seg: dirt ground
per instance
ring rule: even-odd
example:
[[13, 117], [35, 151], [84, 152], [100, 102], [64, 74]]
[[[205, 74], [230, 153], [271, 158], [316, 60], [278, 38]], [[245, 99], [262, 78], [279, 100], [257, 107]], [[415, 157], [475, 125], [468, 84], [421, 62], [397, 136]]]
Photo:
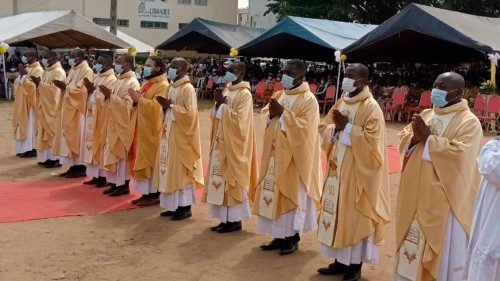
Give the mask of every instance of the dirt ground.
[[[193, 206], [193, 218], [177, 223], [158, 216], [161, 211], [157, 206], [118, 212], [104, 215], [55, 218], [22, 222], [0, 224], [0, 280], [14, 281], [41, 280], [252, 280], [342, 280], [331, 277], [318, 276], [316, 269], [326, 265], [332, 261], [321, 256], [314, 232], [301, 236], [300, 249], [294, 255], [282, 257], [275, 252], [261, 252], [258, 246], [269, 241], [270, 237], [256, 232], [255, 217], [244, 222], [244, 230], [238, 233], [222, 234], [213, 233], [208, 228], [219, 223], [207, 216], [208, 207], [201, 203]], [[49, 170], [37, 167], [36, 160], [24, 160], [13, 156], [11, 121], [13, 103], [0, 103], [0, 119], [3, 124], [0, 128], [0, 140], [4, 147], [0, 151], [0, 192], [1, 181], [46, 179], [59, 180], [51, 174], [64, 170]], [[364, 265], [362, 280], [383, 281], [391, 280], [392, 259], [394, 254], [394, 222], [387, 225], [386, 244], [380, 248], [380, 265]], [[203, 155], [204, 159], [208, 159], [209, 111], [202, 111], [200, 115]], [[390, 175], [391, 193], [391, 208], [394, 212], [399, 174]], [[396, 132], [402, 128], [402, 124], [388, 124], [388, 144], [396, 144]], [[259, 153], [261, 149], [263, 121], [256, 115], [256, 127]]]

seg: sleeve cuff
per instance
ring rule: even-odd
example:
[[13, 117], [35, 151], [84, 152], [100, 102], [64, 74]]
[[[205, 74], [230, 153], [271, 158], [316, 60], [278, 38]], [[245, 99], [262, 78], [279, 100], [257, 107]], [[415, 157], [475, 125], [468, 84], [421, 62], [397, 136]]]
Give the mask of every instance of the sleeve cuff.
[[430, 138], [427, 138], [422, 155], [422, 159], [429, 162], [432, 162], [431, 159], [429, 151], [429, 142]]
[[286, 124], [285, 123], [283, 118], [283, 114], [282, 114], [279, 119], [280, 127], [281, 131], [283, 132], [287, 132]]
[[352, 127], [353, 127], [351, 123], [347, 123], [343, 131], [341, 132], [340, 137], [340, 141], [343, 145], [350, 146], [352, 145], [351, 139], [351, 135]]
[[223, 108], [225, 104], [221, 104], [217, 110], [215, 108], [214, 111], [214, 117], [215, 117], [220, 120], [222, 119], [222, 116]]

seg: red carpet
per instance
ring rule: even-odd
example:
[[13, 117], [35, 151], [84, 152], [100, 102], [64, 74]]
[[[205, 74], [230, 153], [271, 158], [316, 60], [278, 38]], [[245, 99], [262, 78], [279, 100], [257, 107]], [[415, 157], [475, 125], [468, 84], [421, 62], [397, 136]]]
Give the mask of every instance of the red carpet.
[[12, 182], [0, 182], [0, 190], [2, 194], [0, 198], [0, 222], [10, 222], [64, 216], [85, 215], [102, 214], [120, 210], [130, 209], [136, 207], [129, 201], [137, 197], [137, 195], [128, 195], [115, 198], [109, 197], [102, 194], [103, 189], [86, 186], [83, 186], [81, 180], [56, 180], [52, 181]]
[[[62, 180], [44, 181], [16, 182], [0, 182], [0, 189], [0, 223], [66, 216], [91, 215], [101, 214], [129, 209], [136, 207], [129, 201], [139, 196], [136, 194], [131, 194], [126, 196], [114, 197], [109, 197], [102, 194], [103, 189], [86, 186], [82, 184], [82, 180], [72, 180], [60, 179]], [[396, 147], [388, 147], [389, 167], [390, 173], [398, 173], [401, 169], [400, 159]], [[203, 191], [200, 188], [197, 192], [198, 197], [201, 197]], [[326, 167], [326, 157], [323, 157], [323, 163]], [[206, 173], [207, 167], [206, 162], [203, 167]]]

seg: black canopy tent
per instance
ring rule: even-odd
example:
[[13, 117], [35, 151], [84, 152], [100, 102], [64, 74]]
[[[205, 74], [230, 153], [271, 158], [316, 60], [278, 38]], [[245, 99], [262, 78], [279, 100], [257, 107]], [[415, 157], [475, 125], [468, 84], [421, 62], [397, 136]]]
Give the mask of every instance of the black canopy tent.
[[354, 42], [377, 26], [354, 23], [334, 21], [329, 20], [287, 16], [273, 27], [240, 48], [240, 54], [246, 56], [285, 58], [297, 58], [315, 61], [322, 61], [331, 62], [335, 60], [334, 52], [347, 46]]
[[264, 30], [262, 29], [252, 28], [229, 24], [211, 21], [199, 18], [195, 18], [192, 22], [185, 26], [156, 48], [166, 50], [177, 50], [175, 51], [189, 50], [196, 51], [200, 53], [219, 54], [229, 54], [231, 48], [237, 48], [261, 34]]
[[347, 55], [349, 61], [378, 62], [399, 62], [403, 63], [412, 62], [432, 63], [463, 62], [486, 59], [486, 54], [500, 50], [500, 18], [487, 18], [416, 4], [410, 4], [409, 6], [383, 23], [378, 27], [343, 50]]

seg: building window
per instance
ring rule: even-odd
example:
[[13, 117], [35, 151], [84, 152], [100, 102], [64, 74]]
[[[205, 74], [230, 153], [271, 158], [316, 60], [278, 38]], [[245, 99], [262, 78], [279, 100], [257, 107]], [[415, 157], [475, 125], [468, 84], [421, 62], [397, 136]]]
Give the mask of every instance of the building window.
[[189, 5], [191, 4], [191, 0], [178, 0], [178, 4], [182, 4]]
[[209, 0], [195, 0], [195, 5], [203, 6], [207, 6], [207, 1]]
[[187, 25], [187, 23], [179, 23], [178, 27], [180, 28], [178, 29], [181, 29]]
[[[109, 18], [93, 18], [93, 22], [98, 25], [103, 26], [110, 26], [111, 24], [111, 19]], [[129, 27], [129, 20], [127, 19], [117, 19], [117, 26], [120, 27]]]
[[144, 21], [141, 21], [141, 28], [145, 28], [160, 29], [167, 29], [168, 27], [168, 23], [164, 22], [145, 21]]

